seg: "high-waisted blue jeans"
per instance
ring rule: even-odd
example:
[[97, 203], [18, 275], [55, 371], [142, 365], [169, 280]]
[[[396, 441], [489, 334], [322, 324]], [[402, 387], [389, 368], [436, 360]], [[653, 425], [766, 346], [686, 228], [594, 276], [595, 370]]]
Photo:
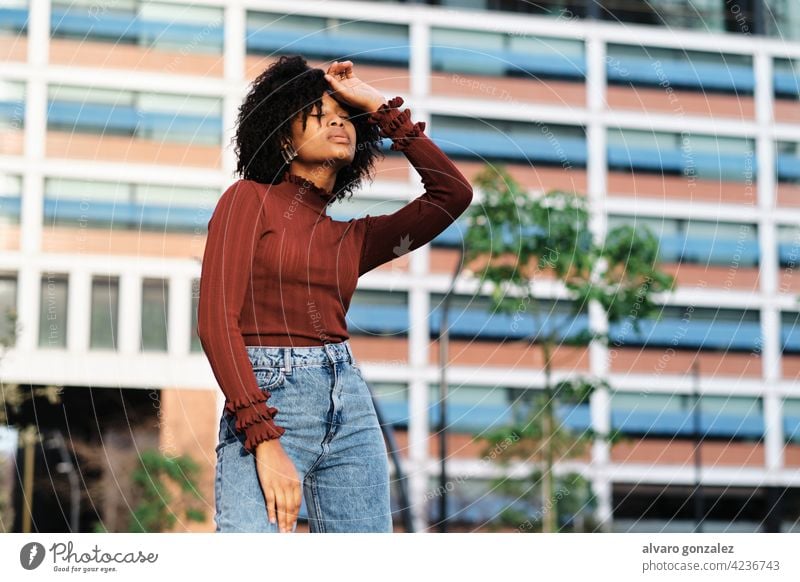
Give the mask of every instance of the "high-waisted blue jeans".
[[[287, 430], [280, 438], [282, 447], [294, 464], [303, 488], [303, 503], [299, 512], [307, 514], [311, 532], [391, 532], [390, 479], [387, 451], [368, 387], [354, 358], [348, 340], [309, 347], [280, 347], [246, 346], [260, 390], [270, 390], [268, 405], [278, 407], [274, 422]], [[235, 431], [235, 418], [223, 411], [220, 424], [215, 477], [216, 532], [279, 532], [279, 523], [270, 524], [265, 500], [256, 469], [255, 457], [244, 449], [244, 433]]]

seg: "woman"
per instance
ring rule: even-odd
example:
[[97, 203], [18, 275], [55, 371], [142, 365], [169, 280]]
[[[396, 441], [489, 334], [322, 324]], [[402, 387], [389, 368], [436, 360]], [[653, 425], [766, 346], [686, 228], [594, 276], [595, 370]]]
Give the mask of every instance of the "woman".
[[[200, 282], [197, 333], [226, 400], [220, 424], [215, 487], [217, 531], [292, 532], [304, 498], [312, 532], [392, 532], [388, 455], [369, 392], [351, 350], [345, 318], [359, 276], [432, 240], [468, 208], [473, 188], [442, 151], [424, 133], [425, 122], [412, 123], [401, 96], [386, 101], [379, 92], [356, 77], [352, 61], [334, 62], [326, 72], [309, 67], [301, 56], [281, 57], [255, 80], [239, 112], [236, 136], [237, 172], [242, 176], [223, 193], [210, 219]], [[369, 178], [384, 136], [392, 140], [391, 150], [402, 151], [421, 177], [426, 191], [395, 213], [334, 222], [326, 208]]]

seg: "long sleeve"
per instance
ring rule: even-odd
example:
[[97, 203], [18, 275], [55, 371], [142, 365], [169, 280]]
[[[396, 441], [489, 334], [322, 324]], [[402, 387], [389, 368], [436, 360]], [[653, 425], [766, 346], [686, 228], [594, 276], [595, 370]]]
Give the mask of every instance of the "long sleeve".
[[389, 261], [418, 248], [431, 241], [457, 219], [470, 205], [474, 193], [469, 182], [440, 148], [424, 132], [425, 122], [420, 121], [412, 124], [409, 109], [399, 110], [404, 100], [398, 96], [384, 103], [375, 111], [370, 113], [369, 121], [379, 125], [381, 136], [391, 138], [393, 142], [390, 149], [403, 152], [420, 176], [425, 189], [424, 193], [392, 214], [375, 216], [368, 215], [359, 219], [365, 231], [359, 266], [359, 276]]
[[263, 213], [261, 197], [249, 180], [238, 180], [223, 193], [208, 223], [208, 235], [202, 264], [198, 304], [197, 334], [221, 389], [227, 398], [226, 410], [236, 415], [236, 430], [244, 430], [246, 437], [245, 448], [252, 453], [259, 442], [281, 437], [285, 429], [276, 425], [273, 418], [278, 411], [275, 407], [268, 407], [266, 402], [271, 394], [258, 386], [240, 329], [240, 316], [251, 275], [255, 250], [263, 230]]

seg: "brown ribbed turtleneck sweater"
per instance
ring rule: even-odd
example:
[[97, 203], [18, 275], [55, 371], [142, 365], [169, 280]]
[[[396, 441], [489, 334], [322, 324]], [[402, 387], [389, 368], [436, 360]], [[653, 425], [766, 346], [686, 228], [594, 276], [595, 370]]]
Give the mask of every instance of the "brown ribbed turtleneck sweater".
[[236, 429], [246, 431], [245, 448], [252, 453], [259, 442], [280, 437], [286, 430], [274, 423], [277, 408], [266, 405], [271, 392], [259, 388], [245, 347], [252, 345], [279, 346], [319, 346], [349, 339], [345, 317], [359, 276], [429, 242], [456, 220], [468, 208], [473, 196], [469, 182], [434, 142], [424, 132], [425, 122], [411, 123], [410, 109], [399, 110], [404, 100], [397, 96], [370, 113], [368, 119], [379, 126], [381, 135], [392, 139], [391, 150], [402, 151], [421, 177], [426, 192], [394, 213], [335, 222], [325, 212], [334, 194], [302, 177], [286, 172], [280, 184], [267, 184], [241, 179], [232, 184], [222, 195], [210, 219], [200, 281], [197, 332], [216, 378], [226, 398], [225, 410], [236, 415]]

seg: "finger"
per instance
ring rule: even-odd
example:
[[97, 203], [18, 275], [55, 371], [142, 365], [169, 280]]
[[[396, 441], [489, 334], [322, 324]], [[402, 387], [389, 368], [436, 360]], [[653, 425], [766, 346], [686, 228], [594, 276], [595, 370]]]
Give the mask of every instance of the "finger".
[[286, 499], [285, 490], [281, 487], [276, 490], [276, 500], [278, 520], [280, 531], [285, 533], [286, 529], [287, 514]]
[[298, 482], [293, 486], [294, 500], [294, 506], [290, 522], [291, 527], [295, 528], [294, 527], [296, 524], [302, 502], [302, 487], [300, 482]]
[[324, 77], [330, 84], [333, 89], [337, 92], [342, 90], [343, 86], [341, 85], [341, 81], [335, 76], [327, 73]]
[[274, 524], [277, 522], [276, 507], [275, 509], [276, 496], [271, 488], [267, 488], [265, 495], [269, 518], [270, 523]]

